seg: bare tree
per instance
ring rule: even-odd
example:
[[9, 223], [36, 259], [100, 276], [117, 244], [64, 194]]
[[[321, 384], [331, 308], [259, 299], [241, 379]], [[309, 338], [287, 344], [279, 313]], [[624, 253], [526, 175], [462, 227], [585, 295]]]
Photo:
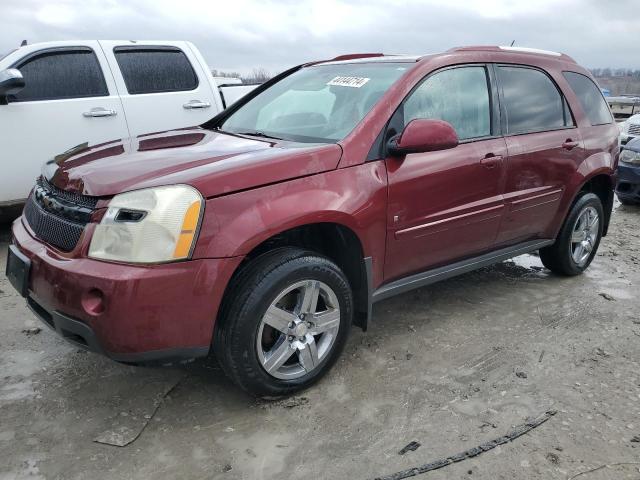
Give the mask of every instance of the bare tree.
[[246, 75], [243, 75], [238, 72], [226, 71], [219, 70], [215, 69], [211, 69], [211, 73], [213, 77], [234, 78], [240, 78], [244, 84], [254, 84], [263, 83], [273, 77], [265, 68], [257, 67], [253, 68], [252, 72]]

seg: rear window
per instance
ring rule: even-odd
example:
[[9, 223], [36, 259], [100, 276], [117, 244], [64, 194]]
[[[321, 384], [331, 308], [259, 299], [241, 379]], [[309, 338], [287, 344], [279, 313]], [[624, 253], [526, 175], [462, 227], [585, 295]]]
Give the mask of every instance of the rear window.
[[180, 49], [173, 47], [115, 47], [114, 53], [122, 74], [129, 94], [139, 94], [194, 90], [198, 85], [198, 79], [186, 55]]
[[595, 125], [610, 124], [613, 120], [609, 108], [603, 96], [601, 91], [594, 83], [591, 79], [584, 75], [573, 72], [562, 72], [565, 78], [576, 95], [591, 124]]
[[561, 94], [558, 89], [548, 76], [541, 71], [531, 68], [516, 66], [499, 66], [497, 69], [498, 77], [502, 90], [503, 115], [505, 119], [507, 134], [518, 134], [553, 130], [567, 127], [572, 125], [572, 120]]
[[24, 75], [25, 87], [16, 94], [8, 96], [10, 102], [36, 101], [107, 96], [108, 90], [98, 61], [93, 51], [89, 48], [78, 50], [58, 50], [41, 53], [30, 57], [14, 66]]

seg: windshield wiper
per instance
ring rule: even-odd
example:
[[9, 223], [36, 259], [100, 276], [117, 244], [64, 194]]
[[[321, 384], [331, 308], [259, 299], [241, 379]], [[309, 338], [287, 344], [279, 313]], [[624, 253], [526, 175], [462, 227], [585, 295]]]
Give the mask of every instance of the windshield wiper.
[[241, 135], [252, 136], [271, 139], [278, 140], [284, 140], [284, 139], [270, 135], [263, 133], [265, 132], [255, 131], [248, 131], [246, 132], [239, 132], [236, 134]]

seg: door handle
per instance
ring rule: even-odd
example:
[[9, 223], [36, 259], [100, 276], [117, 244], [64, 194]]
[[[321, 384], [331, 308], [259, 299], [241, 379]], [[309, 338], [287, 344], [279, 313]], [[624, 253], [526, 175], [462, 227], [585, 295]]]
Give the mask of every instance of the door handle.
[[203, 109], [208, 108], [212, 105], [208, 102], [204, 102], [199, 100], [192, 100], [182, 105], [184, 109]]
[[96, 107], [98, 108], [93, 108], [89, 111], [83, 113], [83, 116], [88, 118], [95, 117], [103, 117], [114, 116], [118, 114], [115, 110], [103, 108], [104, 107]]
[[497, 167], [502, 160], [503, 157], [500, 155], [496, 155], [492, 153], [488, 153], [484, 158], [480, 160], [480, 164], [485, 168], [489, 169], [493, 169]]
[[565, 140], [566, 141], [562, 144], [562, 148], [563, 148], [570, 151], [571, 150], [579, 145], [580, 144], [576, 141], [574, 141], [570, 138], [569, 138]]

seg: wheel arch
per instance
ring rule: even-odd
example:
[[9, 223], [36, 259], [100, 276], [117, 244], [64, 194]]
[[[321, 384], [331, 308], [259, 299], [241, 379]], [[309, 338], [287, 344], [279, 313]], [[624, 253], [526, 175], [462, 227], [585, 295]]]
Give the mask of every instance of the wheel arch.
[[354, 229], [344, 223], [335, 221], [326, 221], [300, 224], [292, 227], [284, 227], [275, 233], [271, 231], [268, 237], [246, 244], [242, 248], [244, 259], [236, 269], [233, 275], [237, 275], [246, 265], [260, 256], [278, 248], [287, 247], [296, 247], [306, 249], [327, 257], [338, 265], [348, 278], [354, 297], [354, 324], [366, 330], [371, 311], [371, 257], [365, 257], [365, 248], [363, 242]]
[[604, 169], [601, 171], [597, 171], [583, 181], [571, 204], [572, 207], [581, 194], [585, 192], [593, 193], [599, 197], [602, 203], [605, 216], [603, 224], [603, 236], [607, 235], [613, 208], [614, 198], [614, 192], [615, 184], [609, 169]]

